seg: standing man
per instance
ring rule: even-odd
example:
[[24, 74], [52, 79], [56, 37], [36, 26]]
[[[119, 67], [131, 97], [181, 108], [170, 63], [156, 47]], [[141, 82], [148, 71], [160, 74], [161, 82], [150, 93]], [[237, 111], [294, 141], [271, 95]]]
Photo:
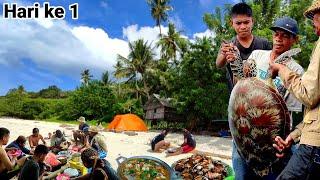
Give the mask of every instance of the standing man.
[[[290, 70], [286, 66], [279, 64], [270, 64], [270, 71], [274, 76], [278, 74], [286, 87], [290, 92], [295, 95], [297, 99], [303, 103], [306, 107], [304, 118], [302, 122], [298, 125], [294, 131], [290, 133], [288, 137], [284, 140], [279, 137], [276, 137], [276, 143], [274, 146], [281, 152], [287, 148], [289, 148], [293, 142], [298, 142], [300, 139], [300, 145], [293, 155], [285, 168], [278, 177], [279, 180], [294, 179], [304, 180], [305, 179], [320, 179], [320, 100], [320, 38], [319, 38], [311, 55], [310, 63], [306, 72], [301, 76]], [[313, 21], [315, 32], [320, 37], [320, 0], [315, 0], [311, 6], [307, 10], [304, 14], [305, 16]], [[282, 157], [284, 154], [277, 154], [278, 157]]]
[[[266, 80], [270, 77], [267, 77], [268, 71], [270, 64], [274, 62], [280, 55], [289, 50], [297, 43], [298, 39], [298, 26], [297, 22], [293, 19], [289, 17], [284, 17], [276, 19], [276, 20], [271, 28], [270, 28], [273, 32], [273, 46], [272, 50], [257, 50], [253, 51], [249, 58], [255, 60], [256, 65], [257, 69], [257, 78], [262, 80]], [[302, 112], [302, 104], [296, 99], [294, 95], [290, 93], [284, 86], [283, 81], [278, 76], [272, 81], [275, 85], [275, 89], [279, 92], [285, 101], [287, 106], [290, 113], [295, 112]], [[272, 165], [270, 173], [263, 178], [269, 179], [276, 179], [282, 170], [290, 157], [288, 155], [286, 159], [284, 158]], [[293, 71], [301, 75], [303, 74], [304, 70], [294, 59], [291, 58], [286, 60], [286, 66]], [[260, 179], [260, 177], [252, 171], [250, 166], [244, 174], [244, 179]], [[291, 125], [292, 123], [292, 117], [291, 119]], [[245, 163], [244, 159], [242, 163]]]
[[234, 60], [235, 56], [234, 54], [230, 52], [230, 48], [237, 47], [240, 52], [240, 55], [243, 61], [244, 60], [248, 59], [253, 50], [261, 49], [264, 50], [271, 50], [271, 43], [266, 40], [266, 39], [254, 36], [252, 33], [253, 24], [254, 24], [253, 16], [251, 7], [245, 3], [238, 3], [232, 7], [231, 12], [231, 22], [232, 26], [236, 33], [236, 36], [232, 38], [231, 43], [222, 43], [219, 53], [216, 60], [216, 66], [221, 68], [226, 66], [227, 70], [227, 74], [228, 86], [230, 93], [235, 83], [235, 80], [230, 67], [229, 63]]
[[[240, 55], [243, 61], [244, 60], [248, 59], [253, 50], [261, 49], [264, 50], [271, 50], [271, 44], [265, 39], [257, 37], [252, 34], [252, 30], [254, 22], [253, 17], [252, 10], [250, 6], [245, 3], [238, 3], [232, 7], [231, 12], [231, 22], [232, 26], [236, 33], [236, 37], [232, 38], [231, 43], [224, 43], [222, 44], [218, 55], [216, 61], [216, 66], [220, 68], [226, 67], [227, 73], [226, 77], [227, 77], [229, 92], [231, 93], [233, 87], [236, 81], [231, 70], [229, 63], [235, 59], [235, 55], [229, 51], [235, 47], [240, 51]], [[246, 163], [245, 164], [237, 151], [235, 143], [233, 143], [232, 158], [232, 162], [236, 177], [237, 180], [243, 180], [245, 172], [248, 170]]]

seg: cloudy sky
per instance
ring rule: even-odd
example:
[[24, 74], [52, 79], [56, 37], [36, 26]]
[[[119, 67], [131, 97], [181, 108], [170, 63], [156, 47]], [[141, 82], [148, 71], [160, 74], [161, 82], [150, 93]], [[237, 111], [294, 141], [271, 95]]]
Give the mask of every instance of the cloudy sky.
[[[76, 88], [80, 83], [80, 73], [83, 69], [89, 68], [95, 79], [99, 79], [102, 73], [106, 71], [113, 72], [117, 54], [124, 56], [128, 56], [128, 42], [142, 38], [150, 42], [156, 42], [159, 30], [154, 21], [151, 17], [149, 7], [145, 0], [50, 0], [50, 5], [57, 6], [63, 6], [67, 10], [65, 20], [52, 20], [43, 18], [26, 20], [8, 19], [3, 18], [3, 10], [1, 7], [0, 28], [0, 95], [5, 95], [9, 89], [22, 85], [29, 91], [37, 91], [51, 85], [55, 85], [64, 90], [71, 90]], [[216, 6], [222, 6], [226, 3], [232, 4], [238, 2], [237, 0], [171, 0], [171, 5], [175, 9], [169, 13], [169, 21], [173, 22], [185, 37], [192, 39], [197, 36], [212, 35], [202, 20], [203, 14], [208, 12], [212, 12]], [[79, 3], [79, 19], [75, 20], [71, 18], [71, 14], [68, 10], [68, 6], [74, 3]], [[0, 0], [1, 4], [8, 3], [17, 2], [18, 6], [29, 6], [36, 2], [42, 3], [47, 1], [40, 0], [36, 1], [26, 1]], [[163, 31], [166, 32], [167, 28], [167, 24], [163, 24]]]

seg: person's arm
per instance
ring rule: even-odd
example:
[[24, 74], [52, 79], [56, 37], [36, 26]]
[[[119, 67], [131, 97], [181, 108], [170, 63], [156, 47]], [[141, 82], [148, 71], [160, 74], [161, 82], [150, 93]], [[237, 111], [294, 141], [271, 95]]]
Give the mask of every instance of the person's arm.
[[20, 148], [18, 147], [17, 147], [12, 143], [10, 143], [7, 147], [6, 145], [5, 151], [7, 151], [16, 150]]
[[18, 148], [14, 147], [6, 147], [5, 150], [6, 152], [14, 150], [18, 150]]
[[303, 126], [303, 122], [302, 122], [296, 126], [295, 130], [290, 133], [286, 138], [284, 141], [280, 136], [276, 136], [275, 140], [275, 144], [274, 142], [273, 147], [279, 152], [276, 152], [276, 156], [279, 158], [282, 158], [287, 153], [286, 150], [290, 149], [291, 146], [293, 142], [298, 143], [300, 139], [301, 133]]
[[99, 145], [102, 149], [103, 150], [106, 152], [108, 152], [107, 147], [107, 145], [104, 138], [103, 137], [102, 135], [100, 138], [99, 136], [98, 143]]
[[27, 154], [31, 154], [30, 150], [24, 147], [22, 147], [20, 148], [23, 153]]
[[43, 144], [46, 145], [46, 141], [44, 139], [42, 135], [40, 135], [40, 138]]
[[[302, 112], [303, 108], [303, 104], [296, 98], [294, 94], [290, 93], [290, 91], [286, 90], [284, 97], [284, 99], [287, 105], [289, 111], [294, 112]], [[287, 67], [291, 70], [297, 73], [301, 76], [304, 74], [304, 69], [297, 63], [292, 59], [293, 60], [288, 63], [287, 62]]]
[[302, 77], [297, 74], [297, 73], [290, 71], [287, 67], [283, 66], [276, 65], [279, 70], [279, 75], [282, 80], [289, 91], [294, 94], [296, 98], [302, 102], [305, 105], [310, 108], [313, 108], [317, 106], [320, 100], [320, 45], [320, 41], [318, 41], [316, 46], [311, 57], [310, 63], [307, 70], [302, 76]]
[[2, 163], [3, 161], [4, 166], [8, 172], [9, 171], [12, 170], [15, 165], [16, 161], [16, 157], [13, 157], [11, 162], [7, 154], [4, 149], [0, 147], [0, 156]]
[[187, 138], [184, 138], [184, 141], [182, 145], [180, 146], [183, 146], [187, 144]]
[[216, 65], [219, 69], [220, 68], [224, 67], [227, 63], [228, 62], [227, 59], [228, 53], [230, 49], [233, 45], [230, 43], [222, 43], [216, 60]]

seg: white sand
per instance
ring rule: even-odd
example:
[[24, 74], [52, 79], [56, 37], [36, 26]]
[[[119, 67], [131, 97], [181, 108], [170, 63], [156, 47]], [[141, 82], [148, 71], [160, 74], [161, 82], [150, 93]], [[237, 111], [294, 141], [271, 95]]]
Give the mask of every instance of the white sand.
[[[138, 132], [138, 135], [133, 136], [129, 136], [123, 133], [101, 132], [106, 138], [107, 143], [108, 147], [108, 152], [107, 159], [116, 170], [118, 166], [116, 159], [120, 155], [126, 157], [139, 156], [143, 156], [143, 155], [156, 157], [166, 162], [170, 166], [176, 161], [180, 159], [188, 157], [192, 155], [191, 153], [179, 155], [178, 156], [166, 157], [166, 153], [154, 153], [150, 151], [151, 149], [149, 143], [152, 138], [160, 132]], [[47, 137], [49, 132], [52, 132], [58, 129], [64, 131], [68, 138], [72, 138], [72, 133], [70, 129], [71, 128], [77, 129], [77, 125], [72, 125], [66, 129], [66, 127], [61, 127], [60, 128], [61, 124], [41, 121], [27, 120], [16, 119], [10, 118], [0, 118], [0, 127], [7, 127], [10, 131], [10, 143], [14, 140], [20, 135], [28, 136], [32, 134], [32, 129], [36, 127], [39, 128], [40, 132], [43, 136], [43, 137]], [[214, 159], [221, 160], [227, 164], [231, 165], [231, 154], [232, 146], [230, 138], [224, 138], [205, 136], [196, 136], [195, 137], [197, 144], [196, 150], [201, 151], [217, 154], [213, 156]], [[169, 133], [166, 138], [166, 140], [177, 146], [183, 142], [183, 135], [175, 133]], [[222, 157], [227, 156], [224, 158], [219, 158]]]

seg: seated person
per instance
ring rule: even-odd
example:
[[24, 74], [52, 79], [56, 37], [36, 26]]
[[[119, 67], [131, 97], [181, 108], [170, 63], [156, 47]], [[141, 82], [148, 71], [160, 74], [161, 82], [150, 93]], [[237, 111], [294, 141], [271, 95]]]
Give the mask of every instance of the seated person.
[[183, 153], [187, 153], [190, 152], [195, 149], [196, 145], [196, 142], [193, 135], [186, 129], [183, 129], [184, 133], [184, 142], [175, 152], [169, 153], [166, 155], [169, 156], [178, 155]]
[[157, 152], [161, 152], [161, 148], [162, 149], [166, 150], [170, 145], [170, 142], [168, 142], [164, 141], [165, 136], [168, 134], [168, 130], [163, 130], [163, 131], [152, 139], [151, 143], [151, 147], [152, 151]]
[[86, 142], [84, 148], [92, 148], [98, 152], [100, 158], [105, 158], [107, 153], [108, 152], [107, 147], [105, 140], [105, 137], [101, 134], [99, 132], [97, 127], [95, 126], [93, 126], [89, 128], [89, 132], [87, 137], [86, 138]]
[[[16, 140], [12, 142], [8, 145], [7, 145], [5, 149], [6, 151], [10, 151], [15, 149], [16, 150], [21, 150], [23, 154], [22, 153], [22, 157], [24, 154], [32, 154], [34, 153], [25, 147], [26, 142], [26, 138], [23, 136], [19, 136]], [[18, 158], [19, 160], [19, 157]]]
[[77, 121], [80, 123], [79, 126], [79, 130], [73, 131], [73, 136], [77, 146], [79, 143], [84, 144], [85, 142], [85, 136], [86, 136], [85, 134], [88, 130], [90, 125], [86, 124], [85, 118], [81, 116]]
[[31, 149], [33, 149], [37, 146], [38, 146], [40, 139], [45, 146], [46, 144], [46, 143], [42, 135], [40, 133], [39, 135], [39, 130], [38, 128], [34, 128], [32, 132], [34, 133], [30, 136], [29, 137], [29, 144]]
[[34, 154], [33, 156], [28, 158], [22, 168], [19, 176], [19, 180], [35, 180], [42, 179], [42, 177], [44, 174], [44, 162], [45, 158], [49, 151], [49, 149], [44, 145], [38, 145], [35, 149]]
[[6, 146], [8, 142], [10, 137], [10, 132], [8, 129], [1, 127], [0, 130], [0, 179], [3, 180], [8, 180], [10, 179], [19, 173], [19, 167], [21, 167], [24, 163], [26, 159], [25, 157], [21, 158], [18, 160], [17, 161], [17, 157], [13, 156], [10, 161], [10, 159], [7, 154], [4, 148], [3, 147], [5, 144]]
[[55, 134], [51, 136], [51, 141], [50, 139], [51, 144], [50, 145], [53, 152], [56, 153], [62, 150], [63, 148], [61, 147], [62, 143], [66, 142], [67, 143], [65, 138], [62, 132], [60, 131], [62, 130], [56, 130]]
[[76, 178], [77, 180], [84, 179], [104, 180], [107, 179], [113, 180], [117, 180], [119, 179], [116, 173], [112, 168], [109, 162], [104, 159], [100, 159], [98, 156], [98, 152], [91, 148], [87, 148], [89, 149], [85, 149], [81, 154], [81, 159], [83, 163], [83, 165], [87, 168], [92, 168], [91, 172], [83, 176]]

